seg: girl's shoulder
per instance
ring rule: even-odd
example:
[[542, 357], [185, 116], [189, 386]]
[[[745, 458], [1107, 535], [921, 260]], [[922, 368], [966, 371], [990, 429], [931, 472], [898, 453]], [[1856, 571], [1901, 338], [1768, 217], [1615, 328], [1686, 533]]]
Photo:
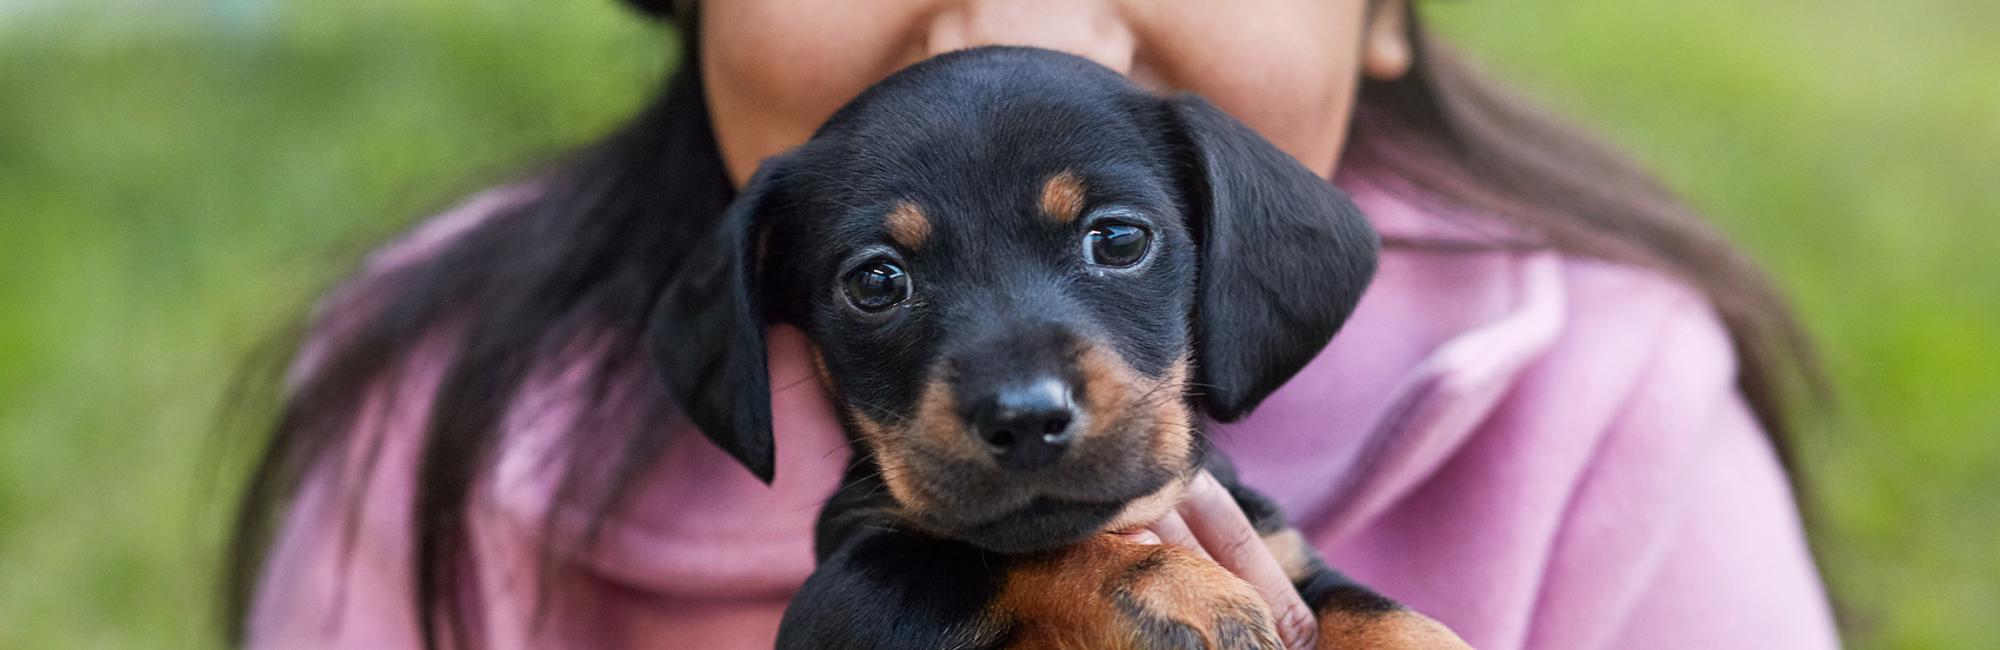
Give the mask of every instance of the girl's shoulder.
[[[1699, 363], [1708, 379], [1734, 380], [1734, 346], [1713, 304], [1693, 286], [1658, 269], [1559, 251], [1537, 243], [1535, 236], [1493, 219], [1427, 202], [1420, 193], [1363, 178], [1351, 180], [1350, 192], [1385, 240], [1380, 274], [1369, 292], [1393, 321], [1383, 336], [1420, 336], [1419, 345], [1453, 358], [1438, 360], [1447, 366], [1480, 365], [1472, 359], [1511, 359], [1519, 369], [1560, 362], [1580, 364], [1570, 370], [1601, 379], [1616, 375], [1631, 376], [1653, 362]], [[1473, 372], [1467, 373], [1493, 380], [1513, 373]]]
[[[1683, 475], [1689, 465], [1666, 462], [1724, 438], [1749, 445], [1762, 444], [1756, 424], [1731, 419], [1743, 413], [1734, 347], [1713, 306], [1689, 285], [1655, 270], [1532, 246], [1493, 245], [1491, 225], [1452, 217], [1366, 188], [1349, 189], [1387, 240], [1376, 280], [1347, 326], [1314, 362], [1251, 419], [1264, 427], [1257, 441], [1230, 449], [1248, 475], [1262, 476], [1301, 513], [1321, 512], [1321, 539], [1341, 539], [1373, 525], [1426, 486], [1452, 484], [1474, 492], [1498, 494], [1538, 490], [1535, 503], [1555, 504], [1587, 474]], [[1334, 466], [1298, 467], [1301, 447], [1333, 451]], [[1331, 486], [1303, 478], [1307, 472], [1342, 477]], [[1604, 454], [1624, 449], [1649, 449], [1659, 454]]]
[[1384, 457], [1407, 453], [1399, 473], [1409, 479], [1425, 476], [1457, 451], [1479, 439], [1517, 440], [1541, 448], [1592, 449], [1608, 436], [1650, 432], [1623, 426], [1636, 406], [1693, 415], [1738, 403], [1736, 349], [1713, 304], [1690, 285], [1657, 270], [1530, 245], [1511, 245], [1489, 220], [1457, 216], [1375, 188], [1360, 186], [1349, 190], [1387, 240], [1375, 282], [1350, 322], [1319, 361], [1305, 369], [1310, 385], [1316, 372], [1336, 394], [1351, 396], [1356, 412], [1375, 414], [1352, 426], [1385, 447], [1359, 453]]
[[319, 367], [328, 348], [351, 334], [382, 308], [394, 286], [383, 286], [396, 271], [408, 268], [434, 256], [468, 233], [498, 216], [534, 200], [542, 190], [537, 182], [520, 182], [486, 188], [468, 195], [440, 212], [420, 219], [400, 233], [370, 250], [348, 274], [326, 291], [314, 302], [311, 314], [307, 317], [305, 333], [287, 373], [287, 383], [294, 386]]
[[[1562, 614], [1608, 608], [1602, 594], [1639, 585], [1648, 599], [1696, 596], [1715, 581], [1679, 580], [1689, 567], [1729, 567], [1727, 582], [1770, 585], [1788, 619], [1774, 629], [1817, 641], [1833, 638], [1779, 453], [1740, 391], [1737, 351], [1714, 306], [1690, 285], [1652, 269], [1546, 250], [1442, 252], [1390, 249], [1370, 300], [1378, 301], [1332, 347], [1355, 361], [1385, 358], [1400, 345], [1413, 347], [1403, 371], [1351, 378], [1354, 394], [1387, 384], [1361, 411], [1376, 414], [1352, 430], [1360, 441], [1327, 491], [1283, 473], [1283, 457], [1245, 475], [1270, 476], [1298, 504], [1304, 524], [1344, 571], [1390, 590], [1474, 640], [1507, 638], [1525, 628], [1554, 639], [1611, 638], [1622, 624], [1647, 633], [1687, 628], [1681, 615], [1639, 608], [1597, 619]], [[1438, 583], [1436, 575], [1526, 576], [1540, 586], [1527, 595]], [[1693, 615], [1746, 631], [1727, 604]], [[1366, 364], [1334, 364], [1324, 376], [1370, 371]], [[1301, 437], [1321, 449], [1340, 441]], [[1249, 443], [1237, 460], [1260, 453]]]
[[486, 188], [469, 195], [443, 211], [419, 220], [412, 226], [372, 251], [360, 269], [362, 276], [378, 274], [409, 265], [438, 252], [459, 237], [497, 216], [531, 201], [541, 193], [540, 185], [531, 181]]

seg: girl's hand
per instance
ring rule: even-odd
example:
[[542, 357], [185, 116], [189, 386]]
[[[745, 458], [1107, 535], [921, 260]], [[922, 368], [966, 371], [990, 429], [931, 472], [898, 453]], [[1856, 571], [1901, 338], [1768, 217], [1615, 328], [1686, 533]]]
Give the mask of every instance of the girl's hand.
[[1205, 470], [1191, 481], [1187, 495], [1178, 508], [1147, 527], [1122, 534], [1131, 540], [1142, 543], [1172, 543], [1205, 555], [1247, 582], [1263, 595], [1273, 613], [1277, 630], [1287, 647], [1296, 650], [1314, 649], [1317, 633], [1317, 618], [1299, 595], [1279, 563], [1226, 489]]

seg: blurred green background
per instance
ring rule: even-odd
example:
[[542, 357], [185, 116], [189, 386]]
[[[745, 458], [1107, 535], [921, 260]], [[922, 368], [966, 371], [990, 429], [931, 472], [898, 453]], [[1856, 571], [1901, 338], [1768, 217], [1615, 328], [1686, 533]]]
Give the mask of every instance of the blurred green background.
[[[670, 36], [603, 0], [580, 2], [405, 0], [289, 3], [243, 0], [65, 3], [0, 0], [0, 647], [209, 647], [218, 643], [211, 610], [222, 526], [252, 443], [218, 434], [216, 409], [246, 354], [290, 324], [367, 246], [469, 191], [589, 138], [631, 112], [672, 62]], [[1495, 72], [1636, 152], [1772, 267], [1815, 330], [1844, 397], [1838, 413], [1804, 432], [1802, 447], [1821, 562], [1842, 603], [1854, 647], [2000, 647], [2000, 370], [2000, 263], [2000, 3], [1973, 1], [1516, 0], [1424, 4], [1433, 21]]]

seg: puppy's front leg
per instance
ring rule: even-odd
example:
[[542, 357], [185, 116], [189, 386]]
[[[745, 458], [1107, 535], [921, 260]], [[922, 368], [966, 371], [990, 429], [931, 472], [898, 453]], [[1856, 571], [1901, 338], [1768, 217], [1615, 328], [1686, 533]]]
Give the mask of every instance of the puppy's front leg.
[[1137, 544], [1112, 535], [1100, 535], [1058, 550], [1020, 556], [990, 554], [965, 544], [886, 530], [858, 537], [824, 561], [792, 602], [780, 630], [778, 648], [1109, 648], [1113, 649], [1280, 648], [1267, 605], [1250, 586], [1211, 561], [1175, 546]]
[[1006, 575], [992, 614], [1008, 626], [1010, 646], [1025, 648], [1180, 648], [1197, 649], [1282, 648], [1268, 605], [1250, 585], [1207, 558], [1177, 546], [1137, 544], [1114, 535], [1100, 534], [1070, 547], [1020, 559]]
[[987, 612], [1000, 590], [995, 570], [987, 568], [1001, 559], [969, 545], [892, 530], [864, 532], [850, 539], [820, 563], [787, 608], [779, 630], [778, 649], [910, 649], [995, 647], [999, 632], [986, 624]]
[[1112, 649], [1280, 648], [1267, 604], [1249, 585], [1205, 557], [1175, 546], [1138, 544], [1104, 533], [1064, 548], [1014, 556], [993, 553], [962, 542], [932, 536], [900, 523], [896, 508], [866, 468], [858, 468], [822, 511], [817, 531], [820, 564], [787, 609], [779, 634], [779, 648], [1108, 648]]

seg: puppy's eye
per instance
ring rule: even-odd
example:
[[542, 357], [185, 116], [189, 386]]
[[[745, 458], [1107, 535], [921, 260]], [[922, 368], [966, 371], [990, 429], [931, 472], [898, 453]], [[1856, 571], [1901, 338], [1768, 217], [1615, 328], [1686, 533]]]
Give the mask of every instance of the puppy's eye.
[[1151, 234], [1146, 228], [1128, 223], [1108, 222], [1093, 227], [1085, 236], [1084, 257], [1086, 262], [1094, 265], [1118, 267], [1131, 266], [1141, 260], [1149, 249]]
[[891, 261], [878, 259], [867, 263], [849, 273], [844, 280], [844, 288], [847, 298], [856, 308], [869, 312], [880, 312], [908, 300], [912, 293], [909, 275], [899, 266]]

